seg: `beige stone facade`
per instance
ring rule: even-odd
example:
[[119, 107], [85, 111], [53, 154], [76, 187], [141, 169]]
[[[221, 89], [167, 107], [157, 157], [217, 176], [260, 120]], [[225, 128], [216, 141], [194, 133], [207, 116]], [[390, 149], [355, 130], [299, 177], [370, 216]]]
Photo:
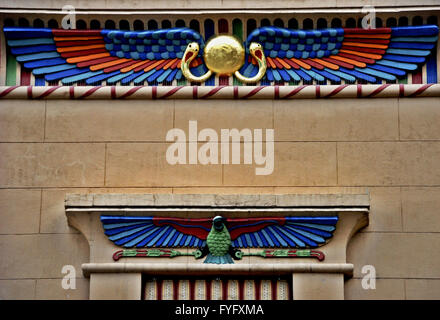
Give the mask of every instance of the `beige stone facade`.
[[[89, 261], [89, 250], [85, 238], [67, 224], [63, 200], [67, 193], [138, 193], [303, 194], [371, 193], [370, 225], [355, 236], [347, 251], [347, 261], [355, 266], [353, 278], [345, 282], [345, 298], [424, 298], [438, 298], [438, 267], [440, 257], [434, 249], [440, 243], [438, 214], [440, 145], [436, 143], [434, 120], [439, 98], [413, 99], [382, 99], [370, 106], [363, 99], [364, 109], [356, 114], [358, 101], [296, 101], [277, 103], [271, 101], [241, 102], [239, 116], [227, 113], [221, 117], [206, 118], [207, 109], [222, 114], [223, 101], [193, 102], [193, 106], [180, 105], [178, 100], [163, 105], [148, 101], [123, 101], [116, 103], [82, 101], [78, 109], [73, 105], [63, 113], [65, 101], [44, 101], [40, 102], [18, 101], [1, 101], [2, 121], [16, 123], [14, 130], [6, 130], [1, 147], [1, 245], [2, 253], [1, 268], [2, 298], [88, 298], [89, 279], [83, 279], [80, 265]], [[275, 128], [276, 136], [275, 170], [272, 176], [257, 178], [247, 166], [186, 165], [179, 168], [168, 165], [165, 159], [164, 129], [154, 130], [159, 122], [169, 126], [186, 114], [212, 128], [223, 125]], [[60, 288], [62, 265], [74, 265], [78, 271], [78, 289], [69, 293]], [[361, 268], [367, 264], [376, 266], [378, 280], [376, 290], [363, 290], [360, 282], [362, 277]], [[289, 126], [288, 109], [298, 109], [293, 123], [321, 122], [324, 133]], [[311, 102], [330, 116], [348, 119], [357, 114], [355, 125], [348, 120], [341, 126], [335, 126], [331, 120], [306, 111]], [[113, 130], [105, 132], [111, 118], [130, 125], [112, 125]], [[154, 110], [142, 123], [137, 112], [142, 107], [141, 113]], [[23, 134], [30, 126], [36, 132], [31, 137]], [[268, 114], [270, 120], [256, 118], [258, 113]], [[24, 111], [34, 105], [34, 114]], [[376, 136], [375, 130], [382, 132], [383, 139]], [[417, 119], [405, 126], [406, 119]], [[179, 108], [186, 108], [187, 112], [179, 114]], [[129, 137], [127, 142], [121, 142], [122, 136]], [[383, 115], [382, 121], [377, 118], [380, 110]], [[6, 112], [14, 107], [15, 113]], [[69, 133], [51, 134], [56, 131]]]
[[[440, 299], [440, 198], [440, 96], [408, 98], [353, 98], [270, 100], [192, 100], [188, 99], [162, 100], [141, 99], [137, 100], [13, 99], [0, 99], [0, 299], [75, 299], [106, 298], [99, 287], [111, 297], [115, 286], [107, 287], [110, 282], [140, 290], [140, 273], [95, 273], [86, 277], [83, 273], [82, 264], [90, 263], [92, 255], [88, 240], [76, 229], [68, 225], [65, 204], [67, 194], [266, 194], [336, 194], [349, 195], [368, 194], [370, 199], [369, 225], [356, 233], [348, 243], [343, 263], [353, 264], [353, 273], [344, 279], [344, 273], [329, 274], [293, 273], [293, 289], [310, 285], [300, 298], [310, 299], [333, 296], [338, 299]], [[188, 120], [197, 120], [199, 128], [212, 128], [217, 131], [223, 128], [275, 129], [274, 172], [267, 176], [255, 176], [255, 165], [169, 165], [164, 157], [170, 143], [165, 140], [167, 131], [173, 128], [188, 130]], [[313, 9], [317, 1], [290, 1], [287, 8], [284, 1], [214, 1], [207, 6], [207, 1], [170, 1], [190, 10], [197, 10], [202, 2], [206, 9], [253, 9], [257, 3], [267, 10], [284, 9]], [[19, 10], [53, 9], [57, 5], [52, 1], [36, 1], [30, 6], [22, 1], [2, 1], [2, 8], [17, 9], [19, 13], [1, 12], [2, 19], [8, 15], [27, 16]], [[376, 290], [362, 289], [362, 268], [365, 264], [376, 267]], [[76, 271], [76, 290], [64, 290], [61, 286], [64, 265], [72, 265]], [[131, 1], [92, 1], [91, 8], [124, 10]], [[352, 9], [350, 1], [324, 1], [323, 8], [360, 10], [362, 5], [376, 1], [361, 1]], [[417, 9], [425, 16], [433, 13], [439, 15], [438, 1], [419, 1]], [[386, 14], [386, 9], [409, 8], [411, 1], [382, 1], [379, 6]], [[170, 9], [157, 1], [140, 1], [139, 10]], [[118, 297], [138, 300], [138, 294]], [[325, 292], [324, 288], [339, 287], [339, 291]], [[85, 9], [85, 2], [79, 1], [77, 7]], [[345, 11], [341, 11], [334, 16], [350, 15]], [[423, 9], [430, 6], [434, 7], [429, 14]]]

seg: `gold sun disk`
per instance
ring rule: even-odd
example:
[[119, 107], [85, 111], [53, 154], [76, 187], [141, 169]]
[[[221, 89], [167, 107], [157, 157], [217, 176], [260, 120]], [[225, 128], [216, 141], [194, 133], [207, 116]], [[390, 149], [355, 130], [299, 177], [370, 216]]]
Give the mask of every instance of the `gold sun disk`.
[[235, 37], [227, 35], [223, 35], [210, 39], [206, 44], [204, 50], [204, 59], [208, 69], [220, 75], [230, 75], [239, 69], [244, 64], [245, 52], [243, 45]]

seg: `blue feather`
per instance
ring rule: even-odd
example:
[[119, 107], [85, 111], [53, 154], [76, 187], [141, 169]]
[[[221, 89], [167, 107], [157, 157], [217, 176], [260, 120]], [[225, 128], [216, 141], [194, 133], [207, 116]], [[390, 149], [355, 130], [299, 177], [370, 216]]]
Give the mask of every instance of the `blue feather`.
[[75, 68], [75, 65], [71, 64], [64, 64], [60, 65], [46, 67], [36, 68], [31, 72], [35, 75], [40, 75], [57, 72], [61, 71]]
[[89, 78], [86, 80], [86, 84], [90, 84], [97, 83], [114, 76], [120, 73], [120, 71], [118, 70], [111, 73], [106, 73], [102, 74]]
[[308, 74], [304, 72], [302, 68], [300, 69], [302, 70], [295, 70], [296, 73], [305, 81], [311, 81], [312, 79]]
[[281, 76], [283, 80], [287, 82], [290, 81], [290, 77], [288, 73], [287, 74], [286, 70], [282, 69], [279, 69], [278, 71]]
[[426, 60], [425, 59], [424, 57], [416, 57], [401, 55], [387, 54], [382, 56], [382, 59], [384, 59], [401, 62], [412, 63], [422, 63]]
[[391, 33], [393, 37], [407, 37], [409, 36], [414, 37], [435, 36], [438, 34], [438, 27], [434, 25], [428, 25], [424, 26], [420, 26], [402, 27], [395, 27], [391, 29]]
[[37, 53], [46, 52], [56, 51], [56, 46], [54, 45], [38, 45], [40, 46], [36, 46], [16, 47], [12, 47], [11, 49], [11, 53], [15, 55], [20, 55]]
[[345, 73], [339, 70], [334, 70], [327, 68], [325, 68], [323, 69], [329, 73], [333, 74], [347, 81], [351, 82], [355, 82], [356, 80], [356, 78], [355, 77]]
[[275, 81], [281, 81], [281, 77], [278, 71], [279, 70], [273, 69], [272, 70], [273, 77]]
[[49, 74], [45, 75], [45, 79], [48, 81], [58, 80], [61, 79], [71, 76], [83, 73], [89, 72], [89, 69], [87, 68], [80, 69], [78, 68], [73, 68], [75, 69], [71, 69], [54, 73]]
[[394, 75], [401, 77], [406, 75], [406, 72], [402, 71], [402, 70], [390, 67], [385, 66], [378, 64], [374, 64], [376, 65], [371, 65], [370, 68], [373, 69]]
[[434, 48], [435, 44], [429, 43], [422, 43], [414, 42], [416, 43], [397, 42], [391, 42], [388, 47], [388, 48], [403, 49], [413, 49], [426, 50], [430, 50]]
[[161, 75], [164, 73], [164, 70], [162, 69], [158, 70], [154, 70], [156, 71], [148, 77], [147, 80], [150, 83], [154, 81]]
[[324, 81], [325, 79], [324, 77], [317, 73], [312, 70], [307, 70], [301, 67], [301, 70], [305, 73], [309, 75], [311, 77], [318, 81]]
[[12, 40], [8, 40], [7, 43], [10, 47], [24, 47], [38, 45], [43, 45], [54, 44], [54, 40], [51, 38], [37, 38], [33, 39], [26, 39]]
[[107, 83], [112, 84], [114, 84], [118, 82], [127, 77], [128, 77], [134, 73], [134, 71], [133, 70], [126, 73], [122, 73], [115, 75], [112, 77], [108, 79], [107, 78]]
[[392, 67], [405, 70], [413, 71], [417, 69], [417, 65], [415, 64], [404, 63], [393, 61], [382, 59], [383, 60], [376, 61], [376, 64]]
[[136, 78], [134, 80], [134, 84], [137, 85], [141, 83], [152, 74], [157, 70], [154, 69], [152, 70], [151, 70], [146, 73], [142, 74]]
[[164, 72], [163, 73], [163, 74], [158, 77], [157, 80], [158, 83], [162, 83], [164, 80], [165, 82], [165, 80], [172, 71], [172, 69], [168, 69]]
[[266, 76], [268, 81], [272, 82], [274, 81], [274, 77], [273, 74], [272, 69], [269, 69], [269, 67], [266, 71]]
[[373, 83], [377, 82], [376, 78], [355, 70], [351, 70], [341, 67], [339, 69], [340, 71], [353, 76], [360, 79]]
[[179, 69], [175, 68], [177, 69], [172, 70], [172, 71], [167, 77], [165, 81], [169, 82], [173, 81], [176, 76], [177, 72], [181, 70]]
[[18, 27], [20, 28], [12, 27], [6, 27], [3, 29], [7, 39], [17, 39], [22, 40], [20, 39], [37, 38], [50, 38], [53, 36], [52, 31], [52, 29], [46, 28], [24, 28]]
[[36, 61], [28, 62], [24, 63], [23, 66], [28, 69], [32, 69], [35, 68], [52, 66], [57, 65], [65, 64], [66, 62], [66, 60], [62, 58], [54, 58], [52, 59], [45, 59]]
[[322, 70], [317, 70], [316, 68], [312, 68], [311, 70], [316, 73], [322, 76], [323, 77], [328, 79], [333, 82], [340, 83], [341, 81], [341, 79], [339, 77], [327, 72], [328, 71]]
[[[151, 225], [148, 223], [137, 223], [127, 226], [118, 227], [105, 230], [105, 232], [104, 233], [109, 236], [119, 234], [121, 234], [128, 231], [132, 231], [141, 227], [147, 226]], [[104, 225], [104, 229], [106, 229], [105, 227]]]
[[291, 69], [287, 69], [286, 71], [294, 81], [300, 81], [301, 79], [297, 73], [293, 70]]
[[355, 67], [355, 70], [360, 72], [364, 73], [380, 78], [391, 81], [396, 80], [396, 78], [395, 76], [385, 72], [375, 70], [368, 68], [361, 68]]
[[177, 237], [177, 231], [174, 229], [173, 229], [164, 241], [163, 244], [164, 247], [171, 247], [173, 243], [173, 239], [176, 235]]
[[87, 72], [72, 76], [66, 77], [61, 80], [63, 84], [75, 83], [82, 80], [87, 79], [89, 78], [103, 73], [103, 71], [89, 71], [91, 72]]
[[391, 48], [386, 50], [386, 53], [389, 54], [405, 55], [412, 56], [422, 56], [424, 57], [429, 55], [430, 53], [430, 51], [426, 50], [421, 50], [403, 49], [393, 49]]
[[45, 59], [61, 57], [59, 56], [61, 55], [56, 52], [44, 52], [42, 53], [37, 53], [24, 55], [20, 55], [16, 57], [17, 61], [20, 62], [26, 62], [36, 60], [40, 60]]
[[121, 84], [125, 85], [128, 84], [136, 78], [144, 73], [144, 72], [142, 69], [141, 71], [134, 73], [133, 73], [127, 77], [126, 77], [121, 80]]

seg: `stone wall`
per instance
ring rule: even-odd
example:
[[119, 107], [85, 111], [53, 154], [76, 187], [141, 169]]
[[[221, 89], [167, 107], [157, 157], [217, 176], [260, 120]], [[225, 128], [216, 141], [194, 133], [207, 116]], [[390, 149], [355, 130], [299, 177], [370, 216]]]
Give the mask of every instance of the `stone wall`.
[[[215, 100], [207, 101], [193, 100], [142, 101], [0, 100], [0, 298], [56, 299], [88, 299], [88, 279], [83, 279], [80, 264], [88, 262], [89, 249], [83, 236], [67, 225], [64, 207], [65, 193], [311, 193], [363, 193], [368, 190], [371, 195], [370, 225], [355, 236], [349, 246], [347, 262], [355, 264], [354, 277], [345, 283], [345, 299], [440, 299], [440, 240], [440, 125], [439, 98], [389, 99], [315, 99], [283, 101], [269, 100], [226, 101]], [[273, 128], [275, 132], [275, 169], [271, 176], [255, 176], [253, 165], [169, 165], [165, 159], [167, 130], [176, 127], [188, 132], [188, 120], [197, 120], [199, 129], [212, 128], [219, 132], [221, 128]], [[376, 290], [363, 290], [361, 286], [361, 268], [365, 265], [375, 265], [378, 277]], [[62, 269], [63, 265], [73, 265], [77, 271], [77, 290], [65, 290], [61, 288]]]

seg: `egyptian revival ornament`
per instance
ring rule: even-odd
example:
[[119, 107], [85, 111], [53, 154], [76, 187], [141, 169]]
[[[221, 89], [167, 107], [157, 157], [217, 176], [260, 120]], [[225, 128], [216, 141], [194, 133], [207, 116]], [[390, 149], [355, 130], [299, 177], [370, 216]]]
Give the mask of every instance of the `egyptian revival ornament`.
[[380, 83], [384, 81], [394, 81], [418, 70], [435, 50], [438, 39], [438, 25], [417, 26], [368, 29], [352, 28], [331, 28], [316, 30], [294, 30], [271, 26], [262, 27], [252, 30], [244, 43], [234, 37], [226, 35], [215, 36], [205, 43], [200, 33], [188, 28], [176, 28], [144, 31], [98, 30], [68, 30], [44, 28], [25, 28], [7, 27], [3, 28], [8, 48], [25, 70], [30, 70], [39, 81], [60, 81], [64, 85], [71, 85], [80, 82], [90, 85], [153, 85], [166, 84], [187, 79], [191, 82], [204, 82], [214, 86], [212, 75], [231, 75], [243, 83], [256, 83], [260, 81], [267, 84], [281, 82], [330, 84], [363, 82], [368, 83]]
[[254, 42], [250, 43], [249, 50], [250, 55], [258, 62], [258, 73], [252, 77], [244, 77], [238, 70], [244, 65], [245, 59], [245, 50], [243, 46], [235, 37], [223, 35], [210, 39], [205, 46], [203, 56], [206, 66], [210, 70], [201, 76], [195, 76], [191, 73], [190, 64], [196, 57], [199, 51], [199, 46], [197, 42], [190, 43], [184, 53], [181, 66], [182, 73], [189, 81], [196, 82], [204, 82], [210, 78], [215, 73], [219, 75], [224, 75], [229, 76], [234, 75], [239, 80], [244, 83], [256, 83], [264, 76], [267, 68], [266, 61], [262, 46], [258, 43]]
[[[197, 260], [206, 257], [203, 263], [216, 264], [231, 264], [245, 256], [253, 256], [267, 258], [282, 258], [307, 257], [316, 258], [320, 261], [324, 260], [324, 255], [321, 251], [312, 249], [326, 244], [333, 235], [338, 220], [338, 216], [296, 217], [225, 218], [218, 215], [212, 219], [171, 218], [165, 217], [113, 216], [102, 215], [101, 220], [107, 237], [117, 245], [127, 248], [114, 253], [113, 258], [116, 262], [122, 257], [164, 257], [171, 258], [179, 256], [194, 256]], [[242, 252], [239, 248], [271, 248], [256, 252]], [[182, 252], [178, 250], [169, 248], [196, 248], [194, 252]]]

